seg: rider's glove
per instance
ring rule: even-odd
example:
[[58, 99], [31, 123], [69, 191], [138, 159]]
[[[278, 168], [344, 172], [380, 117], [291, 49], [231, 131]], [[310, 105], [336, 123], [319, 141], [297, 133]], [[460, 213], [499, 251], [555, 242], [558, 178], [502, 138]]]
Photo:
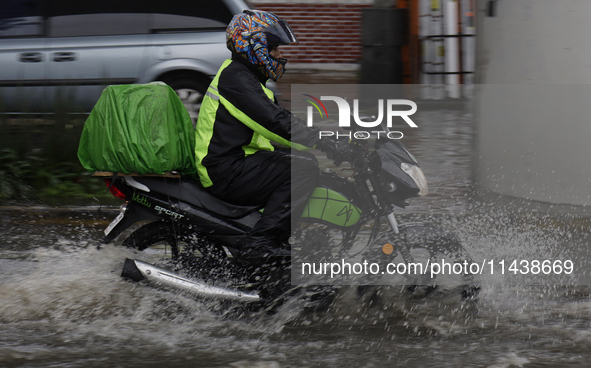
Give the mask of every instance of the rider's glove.
[[321, 151], [326, 153], [327, 158], [330, 159], [344, 158], [349, 150], [349, 142], [342, 140], [338, 140], [328, 137], [324, 137], [316, 144], [316, 148], [320, 149]]

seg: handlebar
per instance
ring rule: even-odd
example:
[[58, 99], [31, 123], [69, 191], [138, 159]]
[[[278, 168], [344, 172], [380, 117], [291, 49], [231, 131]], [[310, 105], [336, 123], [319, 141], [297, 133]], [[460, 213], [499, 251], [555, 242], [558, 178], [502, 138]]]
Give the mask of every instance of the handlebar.
[[348, 146], [346, 151], [338, 153], [334, 158], [333, 162], [335, 166], [339, 167], [343, 162], [348, 162], [352, 164], [358, 159], [366, 159], [368, 155], [367, 149], [365, 145], [354, 141], [349, 141]]

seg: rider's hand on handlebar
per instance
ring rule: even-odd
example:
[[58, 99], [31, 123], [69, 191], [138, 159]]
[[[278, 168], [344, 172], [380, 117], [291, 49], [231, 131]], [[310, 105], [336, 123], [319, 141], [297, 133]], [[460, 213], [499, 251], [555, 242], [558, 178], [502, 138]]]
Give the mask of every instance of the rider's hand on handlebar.
[[316, 147], [320, 149], [323, 152], [325, 152], [328, 159], [335, 160], [335, 164], [337, 166], [336, 162], [339, 162], [339, 165], [342, 161], [346, 161], [347, 154], [349, 151], [349, 142], [342, 140], [337, 140], [330, 137], [325, 137], [317, 143]]

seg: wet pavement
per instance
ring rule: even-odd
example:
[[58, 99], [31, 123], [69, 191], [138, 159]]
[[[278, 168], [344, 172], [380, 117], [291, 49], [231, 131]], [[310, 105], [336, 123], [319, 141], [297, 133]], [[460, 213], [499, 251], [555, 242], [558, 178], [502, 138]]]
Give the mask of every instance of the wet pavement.
[[[425, 298], [413, 298], [396, 287], [383, 287], [369, 297], [359, 294], [356, 288], [344, 287], [326, 312], [305, 312], [298, 300], [290, 300], [273, 315], [254, 313], [228, 317], [216, 302], [200, 301], [182, 294], [131, 283], [119, 277], [124, 258], [138, 256], [133, 251], [116, 246], [95, 247], [106, 224], [117, 214], [115, 208], [87, 208], [5, 207], [0, 209], [0, 367], [225, 367], [391, 367], [402, 366], [433, 367], [588, 367], [591, 360], [591, 291], [588, 285], [562, 285], [518, 276], [490, 279], [484, 284], [477, 302], [465, 302], [457, 295], [435, 294]], [[405, 135], [404, 143], [417, 158], [430, 184], [430, 195], [412, 200], [408, 209], [398, 211], [399, 218], [439, 219], [456, 232], [472, 253], [491, 258], [571, 257], [576, 261], [589, 259], [591, 224], [586, 209], [531, 204], [485, 194], [472, 186], [472, 114], [461, 110], [423, 111], [415, 117], [420, 128]], [[336, 76], [288, 74], [282, 82], [352, 83], [356, 75], [342, 73]], [[277, 86], [285, 103], [289, 96], [288, 83]]]

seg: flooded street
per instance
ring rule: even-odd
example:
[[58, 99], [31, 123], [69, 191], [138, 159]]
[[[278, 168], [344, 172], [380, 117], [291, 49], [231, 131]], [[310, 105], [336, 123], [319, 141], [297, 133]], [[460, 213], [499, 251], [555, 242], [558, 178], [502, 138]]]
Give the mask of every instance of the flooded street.
[[[399, 287], [381, 287], [370, 297], [359, 296], [356, 287], [344, 287], [326, 312], [305, 312], [297, 300], [288, 301], [273, 315], [252, 312], [228, 316], [215, 302], [198, 301], [186, 295], [152, 288], [120, 279], [124, 258], [133, 256], [133, 251], [115, 246], [95, 247], [103, 229], [116, 214], [113, 210], [82, 209], [62, 210], [3, 208], [0, 212], [0, 367], [261, 367], [488, 367], [588, 367], [591, 360], [591, 288], [583, 285], [565, 286], [523, 277], [486, 279], [476, 302], [465, 302], [457, 295], [435, 294], [422, 298], [411, 297]], [[407, 210], [400, 210], [402, 223], [409, 212], [422, 220], [437, 219], [448, 223], [471, 251], [481, 257], [500, 259], [504, 257], [570, 257], [576, 261], [588, 259], [590, 221], [583, 214], [560, 211], [519, 211], [514, 207], [505, 207], [471, 188], [472, 116], [461, 111], [427, 111], [417, 115], [418, 130], [406, 134], [404, 142], [420, 163], [430, 184], [430, 196], [412, 200]]]

